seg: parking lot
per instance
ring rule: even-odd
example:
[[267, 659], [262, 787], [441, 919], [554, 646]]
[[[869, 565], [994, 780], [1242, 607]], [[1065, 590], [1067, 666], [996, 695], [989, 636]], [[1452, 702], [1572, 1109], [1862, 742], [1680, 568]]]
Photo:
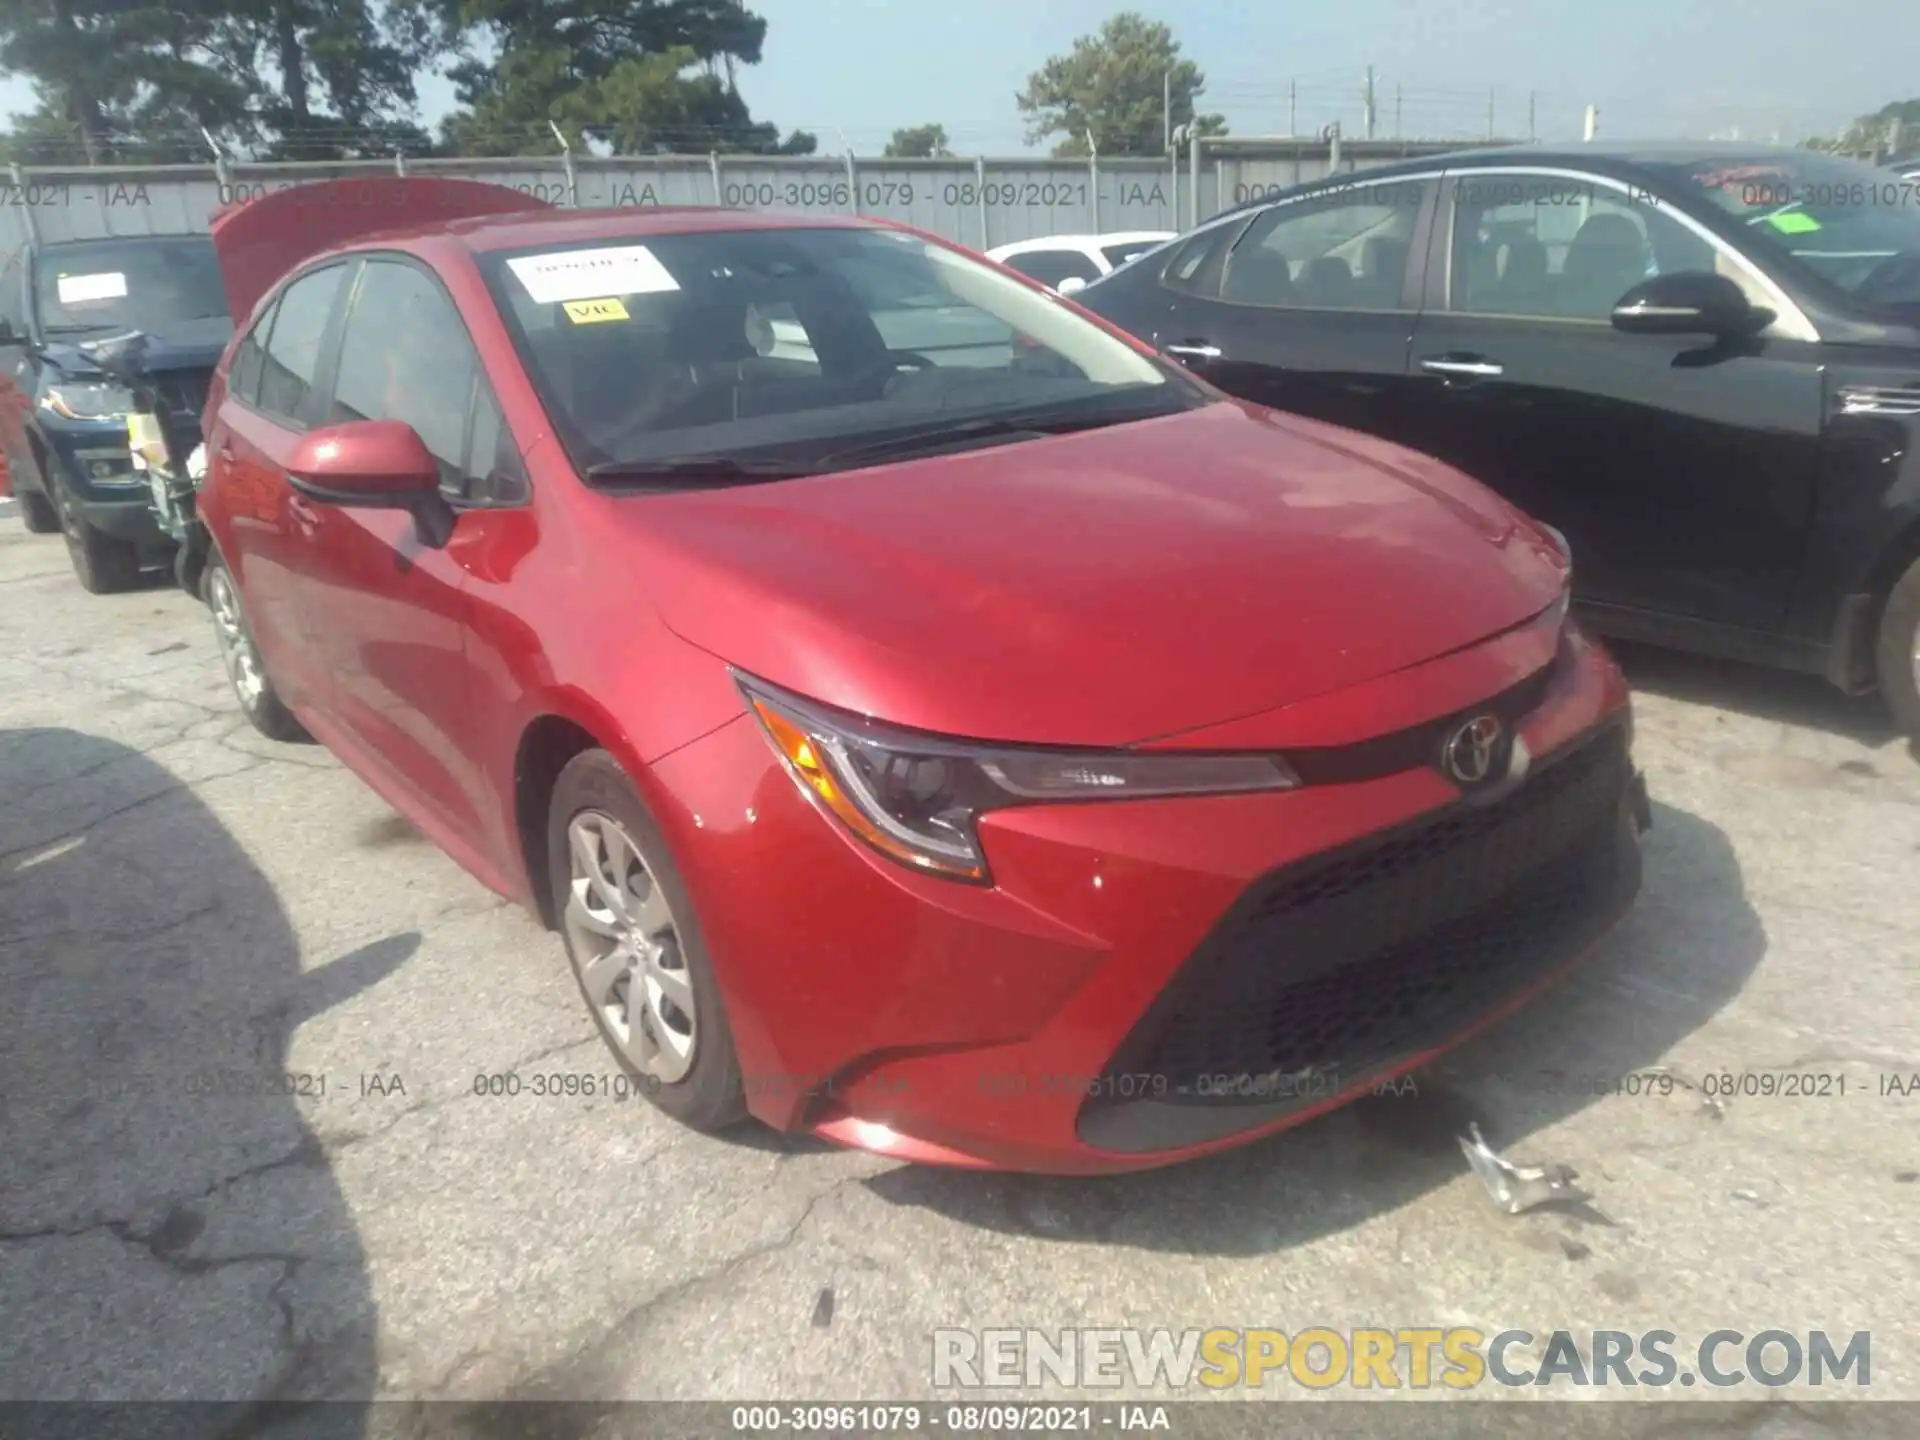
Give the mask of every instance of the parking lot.
[[[0, 515], [0, 1206], [0, 1395], [20, 1397], [320, 1395], [884, 1399], [932, 1396], [931, 1335], [939, 1327], [1465, 1326], [1533, 1330], [1871, 1330], [1873, 1398], [1920, 1398], [1920, 765], [1870, 701], [1849, 702], [1810, 681], [1638, 650], [1624, 656], [1639, 693], [1638, 749], [1656, 802], [1641, 903], [1579, 978], [1408, 1086], [1227, 1157], [1145, 1175], [1087, 1182], [916, 1169], [754, 1129], [716, 1140], [678, 1130], [641, 1101], [475, 1093], [477, 1076], [604, 1073], [609, 1067], [553, 938], [459, 870], [322, 750], [260, 740], [232, 704], [202, 608], [166, 587], [96, 599], [77, 588], [58, 537], [35, 538]], [[1515, 1159], [1572, 1165], [1590, 1202], [1510, 1217], [1495, 1210], [1455, 1144], [1470, 1121]], [[1766, 1072], [1832, 1076], [1811, 1095], [1743, 1094], [1739, 1077]], [[252, 1095], [235, 1077], [288, 1076]], [[1751, 1383], [1710, 1398], [1767, 1400]]]

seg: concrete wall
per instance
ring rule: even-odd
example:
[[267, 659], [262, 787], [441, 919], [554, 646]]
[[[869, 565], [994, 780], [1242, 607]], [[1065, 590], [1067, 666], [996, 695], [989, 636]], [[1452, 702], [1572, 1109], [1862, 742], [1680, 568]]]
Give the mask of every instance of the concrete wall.
[[[900, 160], [841, 157], [667, 156], [578, 159], [570, 168], [562, 157], [417, 161], [406, 164], [409, 175], [457, 175], [507, 185], [559, 205], [599, 208], [689, 204], [869, 214], [914, 224], [978, 249], [1050, 233], [1185, 228], [1193, 221], [1262, 193], [1410, 155], [1460, 148], [1457, 143], [1351, 141], [1342, 148], [1315, 137], [1295, 140], [1210, 142], [1166, 160], [1056, 160], [1044, 158]], [[321, 179], [394, 171], [393, 161], [337, 163], [21, 169], [0, 182], [0, 253], [12, 253], [36, 233], [43, 239], [204, 231], [218, 205]]]

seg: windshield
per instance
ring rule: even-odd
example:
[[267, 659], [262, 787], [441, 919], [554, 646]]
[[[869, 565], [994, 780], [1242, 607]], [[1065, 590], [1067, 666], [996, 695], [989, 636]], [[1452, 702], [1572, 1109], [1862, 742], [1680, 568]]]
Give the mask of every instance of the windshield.
[[658, 460], [719, 456], [815, 462], [902, 431], [1043, 412], [1054, 422], [1112, 423], [1204, 403], [1204, 392], [1054, 300], [960, 252], [900, 231], [860, 228], [780, 229], [662, 235], [483, 257], [483, 268], [528, 370], [576, 464], [584, 471]]
[[131, 329], [154, 331], [189, 320], [227, 316], [228, 305], [212, 242], [206, 237], [168, 237], [56, 245], [44, 249], [35, 262], [35, 305], [42, 329], [50, 335]]
[[1649, 167], [1742, 221], [1756, 246], [1841, 289], [1853, 300], [1875, 307], [1920, 307], [1920, 182], [1862, 162], [1810, 152], [1740, 159], [1708, 159]]

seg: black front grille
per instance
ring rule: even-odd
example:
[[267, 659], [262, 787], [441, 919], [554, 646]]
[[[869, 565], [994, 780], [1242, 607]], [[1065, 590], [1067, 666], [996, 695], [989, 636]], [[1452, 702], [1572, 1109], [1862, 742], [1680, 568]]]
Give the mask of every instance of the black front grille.
[[202, 440], [201, 419], [212, 377], [212, 369], [190, 368], [153, 372], [146, 381], [153, 394], [155, 409], [176, 469], [184, 469], [186, 458]]
[[1163, 1148], [1231, 1132], [1316, 1101], [1448, 1040], [1598, 934], [1638, 886], [1637, 848], [1626, 801], [1633, 778], [1624, 729], [1616, 726], [1543, 765], [1503, 801], [1479, 807], [1459, 805], [1413, 826], [1277, 872], [1256, 885], [1196, 953], [1119, 1051], [1081, 1116], [1081, 1134], [1092, 1143], [1123, 1150]]
[[212, 375], [211, 369], [194, 368], [156, 372], [149, 378], [158, 398], [166, 408], [190, 418], [196, 425], [204, 408]]

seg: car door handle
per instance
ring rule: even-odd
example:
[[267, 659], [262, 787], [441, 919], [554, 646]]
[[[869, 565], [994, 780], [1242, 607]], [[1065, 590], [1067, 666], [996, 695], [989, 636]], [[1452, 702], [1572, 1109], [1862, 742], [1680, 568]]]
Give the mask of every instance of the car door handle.
[[223, 464], [232, 465], [235, 460], [235, 453], [230, 445], [222, 444], [217, 451], [217, 457]]
[[1184, 359], [1214, 360], [1220, 358], [1223, 353], [1219, 347], [1203, 342], [1167, 343], [1163, 348], [1165, 353]]
[[1440, 375], [1479, 378], [1497, 377], [1504, 374], [1504, 368], [1500, 363], [1480, 357], [1435, 356], [1424, 358], [1419, 362], [1422, 369]]

